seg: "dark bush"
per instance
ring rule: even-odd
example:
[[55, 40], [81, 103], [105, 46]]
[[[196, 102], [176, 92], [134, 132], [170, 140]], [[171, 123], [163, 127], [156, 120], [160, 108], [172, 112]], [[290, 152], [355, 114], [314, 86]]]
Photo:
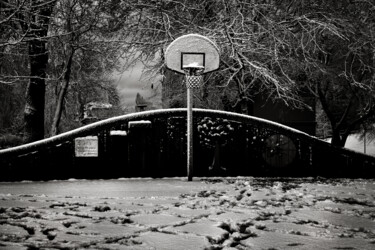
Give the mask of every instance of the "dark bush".
[[11, 134], [7, 133], [7, 134], [0, 135], [0, 149], [2, 149], [17, 146], [22, 144], [23, 142], [23, 140], [21, 136]]

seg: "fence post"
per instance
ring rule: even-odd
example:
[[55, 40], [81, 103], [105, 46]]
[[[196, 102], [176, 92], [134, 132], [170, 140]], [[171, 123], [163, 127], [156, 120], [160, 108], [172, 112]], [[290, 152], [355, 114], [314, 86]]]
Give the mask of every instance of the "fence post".
[[152, 125], [151, 121], [143, 121], [130, 121], [128, 124], [128, 155], [129, 173], [132, 177], [139, 176], [145, 177], [151, 175], [151, 146], [152, 148], [151, 142], [152, 130], [151, 132]]

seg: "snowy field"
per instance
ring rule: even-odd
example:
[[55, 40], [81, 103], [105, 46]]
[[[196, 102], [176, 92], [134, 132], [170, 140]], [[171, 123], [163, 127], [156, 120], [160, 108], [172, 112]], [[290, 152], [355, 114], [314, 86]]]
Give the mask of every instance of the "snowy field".
[[168, 249], [315, 249], [375, 249], [375, 180], [323, 179], [280, 179], [241, 177], [237, 178], [195, 178], [193, 182], [188, 182], [183, 179], [155, 179], [81, 180], [38, 182], [0, 183], [0, 249]]
[[[350, 135], [347, 139], [345, 146], [345, 148], [346, 148], [359, 152], [364, 153], [366, 147], [366, 154], [373, 156], [375, 156], [375, 141], [371, 141], [366, 143], [366, 146], [365, 146], [363, 141], [359, 140], [359, 137], [361, 137], [357, 134], [353, 134], [355, 135]], [[332, 140], [330, 139], [326, 139], [327, 142], [329, 142]]]
[[[359, 140], [358, 137], [360, 136], [356, 135], [353, 135], [349, 136], [346, 143], [346, 147], [353, 150], [364, 153], [364, 147], [365, 149], [364, 142]], [[371, 142], [366, 143], [366, 154], [368, 154], [374, 156], [375, 156], [375, 141], [371, 141]]]

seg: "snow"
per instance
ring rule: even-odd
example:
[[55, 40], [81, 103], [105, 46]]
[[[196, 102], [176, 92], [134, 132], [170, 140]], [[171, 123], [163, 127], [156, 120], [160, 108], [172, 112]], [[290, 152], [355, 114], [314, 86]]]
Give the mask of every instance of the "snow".
[[[361, 135], [357, 134], [353, 134], [348, 136], [345, 146], [345, 148], [358, 152], [364, 153], [364, 149], [365, 147], [364, 142], [359, 139]], [[371, 141], [366, 143], [366, 154], [373, 156], [375, 156], [375, 141]], [[330, 142], [331, 140], [331, 138], [329, 138], [324, 141]]]
[[118, 130], [111, 130], [110, 133], [111, 136], [127, 136], [127, 132], [126, 131]]
[[148, 121], [142, 120], [140, 121], [133, 121], [129, 122], [129, 128], [138, 127], [145, 127], [147, 128], [151, 126], [152, 125], [151, 121]]
[[60, 181], [0, 183], [0, 249], [56, 248], [73, 249], [256, 249], [374, 249], [375, 223], [375, 180], [306, 178], [300, 179], [286, 178], [282, 179], [268, 178], [236, 177], [238, 178], [194, 178], [194, 182], [189, 182], [184, 178], [92, 180], [72, 180]]

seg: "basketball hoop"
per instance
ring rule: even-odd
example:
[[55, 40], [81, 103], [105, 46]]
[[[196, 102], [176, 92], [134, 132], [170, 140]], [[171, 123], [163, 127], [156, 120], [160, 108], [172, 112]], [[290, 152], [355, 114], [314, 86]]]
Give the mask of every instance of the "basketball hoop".
[[185, 80], [184, 80], [187, 90], [187, 169], [188, 181], [192, 181], [193, 173], [193, 113], [192, 115], [193, 107], [193, 93], [192, 89], [197, 89], [203, 86], [204, 83], [202, 75], [213, 71], [219, 68], [219, 50], [215, 43], [206, 37], [196, 34], [189, 34], [180, 37], [173, 41], [168, 47], [165, 52], [166, 66], [170, 69], [174, 71], [185, 75]]
[[189, 89], [198, 89], [203, 86], [204, 83], [202, 74], [204, 70], [204, 66], [197, 65], [196, 63], [192, 63], [190, 64], [182, 67], [185, 73], [185, 80], [186, 88]]

